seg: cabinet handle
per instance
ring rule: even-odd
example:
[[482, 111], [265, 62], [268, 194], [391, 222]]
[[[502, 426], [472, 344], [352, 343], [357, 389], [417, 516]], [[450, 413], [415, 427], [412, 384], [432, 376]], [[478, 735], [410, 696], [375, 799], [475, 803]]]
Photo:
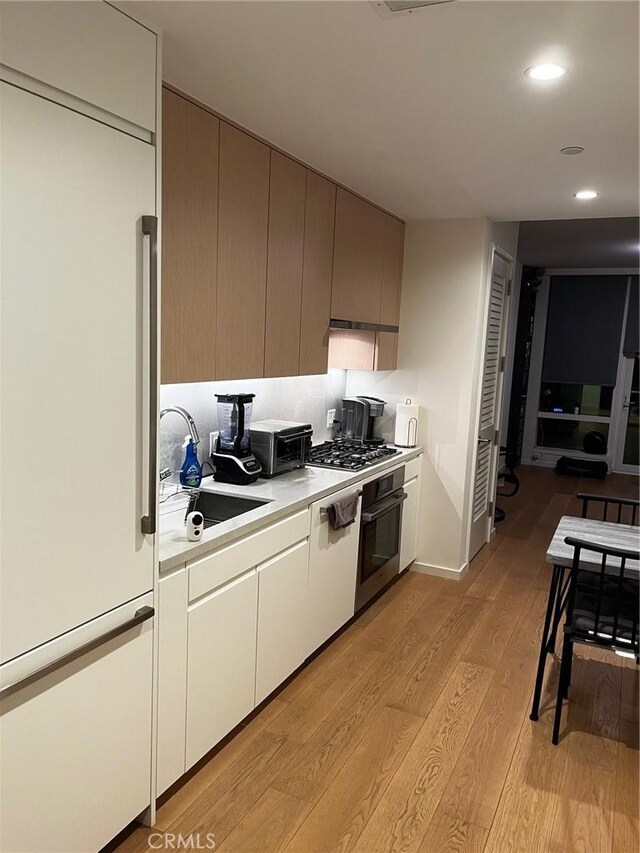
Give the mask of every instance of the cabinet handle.
[[148, 502], [147, 515], [143, 516], [141, 522], [141, 529], [143, 534], [155, 534], [157, 525], [157, 473], [156, 469], [158, 430], [158, 275], [157, 240], [158, 220], [156, 216], [146, 215], [142, 217], [142, 234], [149, 237], [149, 345], [150, 349], [149, 360], [149, 417]]
[[0, 690], [0, 699], [3, 699], [48, 675], [71, 662], [146, 621], [154, 616], [154, 608], [150, 606], [143, 606], [136, 611], [133, 617], [98, 637], [61, 656], [52, 662], [41, 667], [30, 674], [6, 686]]

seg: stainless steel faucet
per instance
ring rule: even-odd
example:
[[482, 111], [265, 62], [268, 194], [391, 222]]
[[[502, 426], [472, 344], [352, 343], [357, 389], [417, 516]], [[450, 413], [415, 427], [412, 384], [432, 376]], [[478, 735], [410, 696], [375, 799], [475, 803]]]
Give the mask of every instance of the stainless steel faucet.
[[193, 442], [196, 447], [199, 444], [200, 440], [199, 434], [195, 423], [192, 417], [184, 408], [177, 406], [169, 406], [160, 411], [159, 416], [160, 420], [165, 415], [171, 412], [178, 414], [184, 419], [188, 426]]

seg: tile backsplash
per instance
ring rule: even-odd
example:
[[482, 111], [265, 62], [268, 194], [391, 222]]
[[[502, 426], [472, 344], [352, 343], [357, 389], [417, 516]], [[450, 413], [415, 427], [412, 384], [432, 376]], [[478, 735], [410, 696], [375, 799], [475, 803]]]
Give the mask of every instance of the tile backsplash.
[[[202, 463], [209, 455], [209, 433], [218, 429], [215, 393], [255, 393], [252, 420], [275, 419], [311, 423], [314, 431], [313, 442], [318, 443], [332, 437], [326, 426], [327, 410], [334, 408], [339, 409], [346, 389], [346, 370], [331, 370], [325, 375], [163, 385], [160, 392], [160, 407], [177, 405], [186, 409], [194, 418], [201, 437], [198, 456]], [[169, 467], [173, 471], [179, 471], [185, 456], [181, 446], [188, 427], [178, 415], [170, 413], [161, 420], [159, 448], [161, 469]]]

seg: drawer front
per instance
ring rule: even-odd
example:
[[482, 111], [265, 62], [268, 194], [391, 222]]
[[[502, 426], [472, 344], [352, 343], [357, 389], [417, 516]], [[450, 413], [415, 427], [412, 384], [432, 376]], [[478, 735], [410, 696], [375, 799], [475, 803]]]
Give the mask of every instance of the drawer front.
[[310, 512], [305, 509], [215, 552], [210, 555], [189, 564], [189, 601], [192, 601], [226, 583], [247, 570], [269, 559], [309, 535], [310, 523]]
[[405, 468], [405, 483], [417, 476], [421, 475], [422, 463], [422, 457], [421, 455], [406, 463]]
[[[0, 850], [15, 853], [65, 853], [100, 849], [151, 803], [152, 687], [153, 619], [147, 620], [24, 687], [0, 701], [0, 800], [2, 804]], [[130, 619], [138, 608], [152, 604], [151, 594], [129, 603], [97, 621], [102, 632]]]

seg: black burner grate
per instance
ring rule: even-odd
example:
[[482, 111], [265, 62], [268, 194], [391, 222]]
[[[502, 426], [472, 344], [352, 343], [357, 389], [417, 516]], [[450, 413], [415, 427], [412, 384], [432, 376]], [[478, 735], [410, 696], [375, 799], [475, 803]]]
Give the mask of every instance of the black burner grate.
[[382, 445], [369, 445], [354, 441], [345, 440], [329, 441], [311, 448], [307, 462], [310, 466], [344, 470], [356, 471], [373, 465], [398, 452], [396, 449]]

